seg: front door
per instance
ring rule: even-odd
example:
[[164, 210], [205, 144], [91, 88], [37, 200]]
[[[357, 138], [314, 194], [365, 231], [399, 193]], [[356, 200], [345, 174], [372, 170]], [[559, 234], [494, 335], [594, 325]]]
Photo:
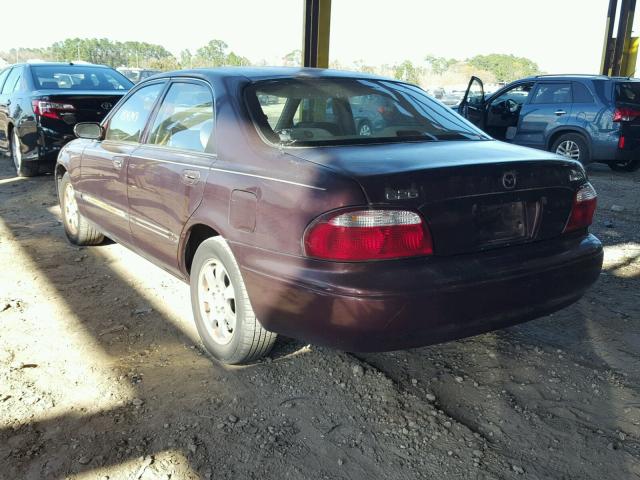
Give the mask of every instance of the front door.
[[458, 108], [459, 113], [480, 128], [484, 128], [484, 101], [485, 103], [483, 83], [479, 78], [472, 76], [464, 96]]
[[571, 82], [542, 82], [537, 84], [529, 102], [523, 106], [520, 115], [520, 123], [518, 129], [518, 143], [524, 145], [536, 148], [547, 149], [547, 135], [558, 127], [567, 123], [571, 117], [572, 105]]
[[81, 172], [77, 187], [79, 194], [79, 207], [82, 213], [93, 222], [108, 236], [125, 244], [131, 244], [126, 186], [127, 165], [130, 155], [138, 146], [148, 118], [165, 84], [155, 83], [141, 88], [130, 95], [108, 118], [105, 124], [104, 140], [94, 142], [84, 150], [81, 166]]
[[496, 139], [516, 143], [520, 143], [519, 138], [519, 127], [522, 109], [526, 105], [530, 93], [533, 88], [534, 82], [525, 82], [509, 86], [493, 95], [487, 102], [486, 109], [484, 130], [490, 135]]
[[208, 85], [199, 81], [182, 80], [171, 83], [151, 123], [146, 141], [132, 154], [128, 166], [128, 194], [131, 230], [135, 246], [151, 255], [167, 269], [178, 272], [178, 242], [184, 226], [201, 201], [209, 169], [215, 160], [214, 133], [214, 105], [212, 91]]
[[5, 150], [9, 149], [8, 125], [8, 121], [10, 114], [10, 106], [11, 100], [10, 96], [13, 91], [15, 85], [20, 74], [20, 68], [9, 68], [2, 71], [0, 75], [0, 149]]

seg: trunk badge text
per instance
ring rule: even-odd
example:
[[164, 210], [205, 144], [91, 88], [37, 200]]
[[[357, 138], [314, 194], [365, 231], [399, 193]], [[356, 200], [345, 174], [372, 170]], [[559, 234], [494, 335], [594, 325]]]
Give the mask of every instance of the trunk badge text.
[[509, 171], [511, 172], [505, 172], [502, 177], [502, 183], [505, 189], [510, 190], [515, 188], [517, 183], [516, 176], [515, 172]]
[[403, 189], [385, 188], [385, 196], [387, 200], [401, 200], [414, 199], [419, 196], [419, 192], [415, 188]]
[[113, 104], [108, 102], [104, 102], [101, 104], [101, 108], [105, 110], [110, 110], [112, 108]]

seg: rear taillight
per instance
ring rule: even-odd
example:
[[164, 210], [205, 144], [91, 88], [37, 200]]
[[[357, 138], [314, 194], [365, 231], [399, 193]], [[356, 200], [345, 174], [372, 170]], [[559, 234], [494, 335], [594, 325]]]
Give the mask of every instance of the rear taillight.
[[432, 239], [427, 226], [418, 213], [404, 210], [373, 210], [356, 210], [334, 213], [322, 216], [309, 226], [304, 236], [305, 253], [309, 256], [317, 258], [341, 261], [357, 261], [387, 259], [429, 255], [433, 253]]
[[640, 110], [632, 108], [626, 107], [619, 107], [614, 110], [613, 118], [613, 122], [631, 121], [635, 119], [640, 116]]
[[625, 146], [625, 136], [623, 135], [622, 134], [619, 138], [618, 144], [618, 148], [622, 150]]
[[596, 208], [597, 200], [597, 194], [594, 188], [590, 183], [586, 183], [579, 188], [575, 195], [573, 204], [570, 216], [564, 229], [564, 233], [586, 228], [591, 225]]
[[55, 119], [61, 119], [61, 114], [75, 112], [75, 107], [70, 104], [54, 102], [43, 100], [34, 99], [32, 102], [32, 106], [35, 114], [44, 117]]

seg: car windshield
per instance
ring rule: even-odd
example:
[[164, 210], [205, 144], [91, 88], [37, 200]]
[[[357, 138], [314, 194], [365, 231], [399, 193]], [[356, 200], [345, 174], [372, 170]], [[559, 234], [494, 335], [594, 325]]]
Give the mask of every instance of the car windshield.
[[626, 83], [616, 83], [616, 101], [618, 102], [640, 104], [640, 82], [630, 82]]
[[129, 90], [133, 84], [125, 77], [118, 72], [109, 68], [99, 67], [86, 67], [58, 65], [53, 66], [48, 65], [46, 66], [35, 66], [31, 67], [34, 82], [37, 89], [68, 90]]
[[269, 141], [282, 144], [307, 146], [314, 145], [337, 145], [413, 141], [472, 140], [490, 139], [484, 133], [455, 113], [430, 97], [418, 87], [393, 81], [339, 78], [323, 78], [319, 79], [281, 79], [258, 82], [248, 87], [246, 99], [256, 126]]

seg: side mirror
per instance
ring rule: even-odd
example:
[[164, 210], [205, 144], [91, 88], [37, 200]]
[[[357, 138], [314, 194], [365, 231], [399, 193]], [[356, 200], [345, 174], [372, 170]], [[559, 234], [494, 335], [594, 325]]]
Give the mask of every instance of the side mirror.
[[86, 122], [77, 123], [74, 127], [74, 132], [76, 137], [80, 138], [96, 140], [101, 140], [103, 137], [103, 129], [101, 125], [97, 123]]

